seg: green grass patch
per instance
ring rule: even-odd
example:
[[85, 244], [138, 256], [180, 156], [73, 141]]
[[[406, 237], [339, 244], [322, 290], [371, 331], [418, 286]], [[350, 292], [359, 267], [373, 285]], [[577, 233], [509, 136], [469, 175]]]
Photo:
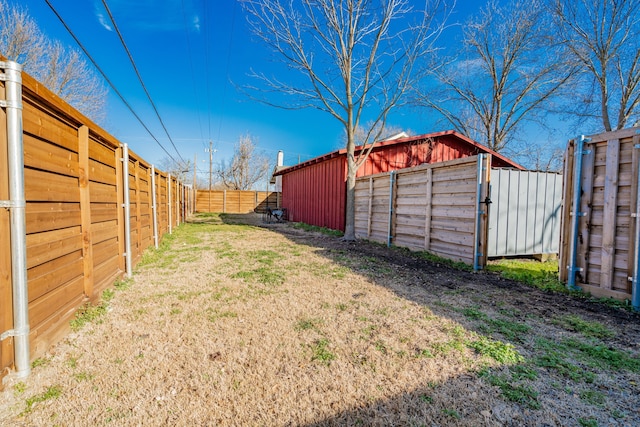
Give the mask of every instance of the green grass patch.
[[504, 375], [497, 375], [488, 373], [484, 375], [490, 384], [499, 388], [503, 397], [508, 401], [520, 403], [532, 409], [539, 409], [541, 406], [538, 400], [538, 394], [531, 386], [518, 384], [515, 378]]
[[44, 402], [52, 399], [59, 398], [62, 394], [62, 388], [56, 385], [48, 387], [44, 392], [36, 395], [29, 398], [25, 400], [26, 407], [22, 414], [30, 413], [36, 403]]
[[300, 222], [294, 224], [294, 228], [302, 230], [309, 232], [318, 232], [329, 236], [338, 237], [342, 237], [344, 233], [339, 230], [335, 230], [324, 227], [321, 227]]
[[611, 331], [607, 327], [596, 321], [589, 321], [585, 320], [578, 315], [568, 314], [555, 319], [554, 322], [565, 329], [578, 332], [587, 337], [600, 338], [609, 338], [615, 336], [615, 332]]
[[304, 319], [300, 319], [296, 322], [294, 326], [294, 330], [298, 331], [313, 330], [319, 330], [319, 326], [324, 322], [320, 319], [306, 318]]
[[589, 417], [590, 418], [580, 418], [579, 417], [578, 422], [581, 427], [598, 427], [597, 419], [593, 418]]
[[239, 315], [235, 312], [231, 311], [220, 311], [213, 309], [208, 309], [207, 312], [209, 313], [207, 318], [210, 322], [214, 322], [220, 319], [225, 318], [237, 318], [238, 316]]
[[603, 406], [606, 402], [606, 398], [604, 394], [596, 390], [583, 390], [578, 394], [581, 400], [592, 405], [599, 406]]
[[335, 354], [328, 349], [329, 341], [325, 339], [320, 339], [315, 341], [311, 346], [312, 354], [312, 361], [318, 361], [328, 366], [332, 360], [335, 360], [336, 358]]
[[563, 344], [570, 349], [577, 351], [577, 357], [589, 365], [601, 369], [619, 370], [624, 369], [636, 373], [640, 372], [640, 358], [632, 356], [625, 352], [611, 348], [602, 344], [594, 344], [585, 342], [575, 339], [568, 339], [563, 341]]
[[503, 277], [521, 282], [540, 289], [566, 293], [568, 292], [566, 287], [558, 278], [558, 261], [553, 261], [541, 262], [533, 260], [511, 259], [504, 259], [487, 265], [486, 270], [500, 273]]
[[480, 354], [491, 358], [500, 363], [507, 364], [515, 364], [523, 362], [524, 358], [520, 355], [513, 345], [508, 343], [504, 343], [500, 341], [493, 340], [485, 336], [481, 336], [477, 339], [469, 342], [468, 346]]
[[79, 308], [74, 317], [70, 322], [71, 330], [75, 332], [80, 330], [88, 323], [94, 323], [98, 324], [102, 322], [102, 318], [107, 312], [108, 307], [106, 302], [102, 302], [96, 305], [93, 305], [89, 303], [85, 304]]

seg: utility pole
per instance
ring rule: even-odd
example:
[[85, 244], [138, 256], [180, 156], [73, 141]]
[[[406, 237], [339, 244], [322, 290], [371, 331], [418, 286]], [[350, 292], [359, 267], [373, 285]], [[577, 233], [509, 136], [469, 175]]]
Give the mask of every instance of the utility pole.
[[193, 201], [192, 210], [194, 214], [196, 212], [197, 204], [197, 186], [196, 188], [197, 182], [197, 154], [198, 153], [194, 154], [193, 173], [193, 184], [192, 193]]
[[214, 150], [212, 147], [212, 142], [210, 139], [209, 144], [209, 149], [205, 149], [205, 152], [209, 152], [209, 185], [208, 208], [208, 212], [211, 212], [211, 202], [212, 180], [212, 167], [213, 153], [218, 150]]

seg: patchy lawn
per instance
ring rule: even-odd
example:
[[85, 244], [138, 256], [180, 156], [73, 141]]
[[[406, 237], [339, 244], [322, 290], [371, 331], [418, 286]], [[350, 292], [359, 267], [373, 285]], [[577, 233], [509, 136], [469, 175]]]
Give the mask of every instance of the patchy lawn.
[[177, 228], [156, 251], [148, 251], [129, 282], [118, 282], [115, 291], [107, 292], [105, 304], [87, 311], [74, 322], [74, 332], [45, 357], [34, 362], [33, 374], [24, 381], [13, 380], [0, 395], [0, 425], [34, 426], [135, 425], [319, 426], [323, 425], [580, 426], [640, 425], [640, 315], [571, 296], [536, 289], [501, 277], [497, 274], [462, 271], [412, 253], [365, 242], [349, 243], [328, 235], [283, 224], [261, 224], [257, 216], [208, 216]]

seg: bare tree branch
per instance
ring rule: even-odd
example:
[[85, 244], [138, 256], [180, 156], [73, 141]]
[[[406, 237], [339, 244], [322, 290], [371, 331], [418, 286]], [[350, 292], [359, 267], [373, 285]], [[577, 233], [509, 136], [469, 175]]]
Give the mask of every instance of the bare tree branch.
[[[436, 23], [435, 18], [442, 5], [439, 0], [425, 0], [423, 9], [414, 9], [410, 0], [241, 0], [254, 34], [268, 46], [292, 73], [285, 78], [268, 77], [263, 73], [252, 73], [262, 87], [255, 86], [249, 89], [264, 96], [257, 99], [269, 105], [285, 108], [315, 108], [325, 112], [341, 123], [345, 130], [347, 157], [347, 190], [345, 240], [355, 239], [355, 177], [358, 169], [366, 159], [385, 124], [389, 112], [397, 107], [417, 73], [414, 67], [416, 61], [433, 53], [433, 43], [442, 30], [444, 23]], [[356, 154], [355, 133], [364, 118], [372, 125], [364, 134], [363, 149]], [[286, 95], [287, 101], [276, 101], [263, 95], [275, 93]]]
[[578, 77], [584, 91], [592, 87], [596, 89], [591, 97], [584, 99], [584, 104], [579, 110], [571, 107], [570, 112], [581, 111], [587, 106], [589, 112], [581, 116], [596, 118], [599, 124], [594, 131], [622, 129], [640, 116], [640, 31], [640, 0], [554, 0], [554, 12], [559, 41], [563, 43], [572, 59], [580, 64], [582, 71]]
[[107, 89], [97, 75], [82, 58], [79, 51], [64, 47], [60, 42], [50, 40], [41, 32], [36, 23], [28, 14], [27, 10], [16, 6], [11, 6], [4, 0], [0, 0], [0, 53], [9, 59], [22, 64], [25, 71], [41, 82], [46, 87], [94, 121], [101, 122], [105, 117], [105, 112]]
[[544, 110], [546, 105], [573, 74], [574, 70], [554, 54], [560, 48], [550, 42], [550, 22], [540, 0], [515, 0], [502, 6], [495, 0], [491, 0], [479, 15], [465, 25], [462, 55], [448, 60], [443, 68], [435, 73], [440, 85], [438, 90], [423, 93], [417, 103], [435, 109], [456, 129], [497, 151], [503, 150], [514, 141], [514, 137], [522, 125]]

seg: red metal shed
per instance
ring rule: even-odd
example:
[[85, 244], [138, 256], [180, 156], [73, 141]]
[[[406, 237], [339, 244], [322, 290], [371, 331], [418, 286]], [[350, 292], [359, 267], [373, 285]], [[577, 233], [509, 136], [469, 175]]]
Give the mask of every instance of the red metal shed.
[[[345, 222], [347, 164], [346, 150], [342, 149], [278, 171], [274, 175], [282, 175], [282, 206], [287, 209], [290, 220], [333, 229], [344, 230]], [[492, 150], [470, 139], [455, 131], [440, 132], [378, 142], [365, 162], [356, 173], [358, 177], [411, 167], [426, 163], [433, 163], [471, 156], [481, 153], [492, 154], [492, 167], [507, 167], [523, 169], [523, 167]]]

